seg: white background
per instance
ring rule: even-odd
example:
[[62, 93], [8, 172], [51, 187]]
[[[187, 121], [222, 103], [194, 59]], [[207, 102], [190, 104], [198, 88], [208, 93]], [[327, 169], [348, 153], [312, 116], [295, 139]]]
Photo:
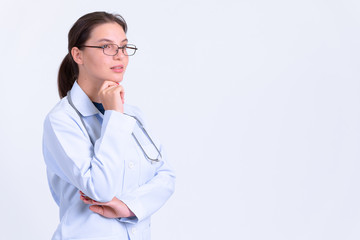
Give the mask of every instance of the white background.
[[0, 128], [1, 153], [0, 182], [0, 239], [50, 239], [58, 223], [58, 210], [48, 188], [41, 148], [43, 119], [59, 99], [56, 82], [58, 68], [67, 51], [67, 34], [73, 23], [85, 13], [101, 10], [123, 14], [129, 25], [128, 37], [140, 50], [131, 60], [124, 81], [127, 102], [140, 107], [168, 150], [171, 162], [177, 173], [176, 192], [163, 208], [152, 217], [152, 236], [154, 240], [209, 239], [281, 240], [360, 239], [360, 93], [360, 46], [360, 0], [307, 0], [299, 1], [280, 0], [196, 1], [185, 0], [169, 1], [31, 1], [20, 0], [16, 1], [2, 1], [0, 9], [0, 80], [2, 114]]

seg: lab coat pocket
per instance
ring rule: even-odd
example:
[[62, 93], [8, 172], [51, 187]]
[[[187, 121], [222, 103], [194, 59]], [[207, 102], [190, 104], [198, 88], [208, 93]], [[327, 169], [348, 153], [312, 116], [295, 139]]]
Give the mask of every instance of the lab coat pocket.
[[[155, 176], [158, 169], [161, 165], [162, 164], [161, 157], [159, 153], [161, 149], [156, 149], [153, 144], [149, 144], [142, 146], [145, 153], [143, 153], [144, 156], [141, 162], [141, 166], [140, 183], [141, 185], [147, 182], [153, 178]], [[154, 161], [158, 159], [160, 161]]]

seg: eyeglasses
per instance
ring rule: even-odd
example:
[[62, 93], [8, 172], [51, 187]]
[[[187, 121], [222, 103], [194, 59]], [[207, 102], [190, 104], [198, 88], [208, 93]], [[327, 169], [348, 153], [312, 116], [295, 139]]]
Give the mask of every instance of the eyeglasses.
[[[151, 144], [149, 144], [143, 143], [144, 147], [140, 142], [140, 141], [144, 142], [144, 140], [142, 140], [141, 136], [137, 136], [139, 137], [138, 139], [135, 135], [135, 130], [132, 134], [133, 137], [145, 156], [151, 163], [155, 162], [159, 162], [162, 160], [162, 156], [160, 151], [152, 140], [140, 121], [137, 117], [124, 113], [124, 114], [133, 118], [136, 120], [137, 124], [142, 131], [145, 136], [146, 136], [148, 140]], [[148, 155], [152, 155], [151, 157]], [[146, 152], [145, 150], [146, 148]]]
[[119, 49], [121, 49], [123, 54], [127, 56], [131, 56], [135, 54], [138, 49], [135, 45], [131, 44], [127, 44], [123, 46], [120, 47], [116, 44], [105, 44], [107, 45], [99, 46], [91, 46], [83, 45], [79, 47], [99, 48], [103, 49], [103, 53], [106, 55], [110, 56], [114, 56], [118, 54]]

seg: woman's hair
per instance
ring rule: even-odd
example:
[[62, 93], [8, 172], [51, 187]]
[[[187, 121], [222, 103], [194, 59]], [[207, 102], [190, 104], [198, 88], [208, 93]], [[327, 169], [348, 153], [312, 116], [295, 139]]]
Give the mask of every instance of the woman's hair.
[[75, 81], [78, 77], [79, 71], [77, 63], [72, 59], [71, 51], [73, 47], [77, 47], [80, 49], [83, 44], [87, 41], [90, 36], [92, 30], [97, 26], [101, 24], [114, 22], [119, 24], [123, 29], [126, 34], [127, 30], [127, 26], [126, 22], [122, 16], [118, 14], [112, 14], [105, 12], [93, 12], [85, 15], [79, 18], [74, 24], [70, 30], [68, 34], [68, 53], [63, 60], [60, 66], [58, 74], [58, 89], [60, 98], [66, 97], [67, 93], [72, 87]]

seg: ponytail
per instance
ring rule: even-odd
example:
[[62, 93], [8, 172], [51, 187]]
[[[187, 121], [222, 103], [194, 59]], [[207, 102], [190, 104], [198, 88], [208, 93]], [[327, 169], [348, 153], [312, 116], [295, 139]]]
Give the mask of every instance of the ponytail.
[[71, 89], [74, 83], [78, 76], [78, 67], [77, 65], [72, 58], [70, 54], [67, 54], [63, 60], [60, 66], [58, 74], [58, 90], [60, 98], [62, 98], [66, 96], [68, 91]]

